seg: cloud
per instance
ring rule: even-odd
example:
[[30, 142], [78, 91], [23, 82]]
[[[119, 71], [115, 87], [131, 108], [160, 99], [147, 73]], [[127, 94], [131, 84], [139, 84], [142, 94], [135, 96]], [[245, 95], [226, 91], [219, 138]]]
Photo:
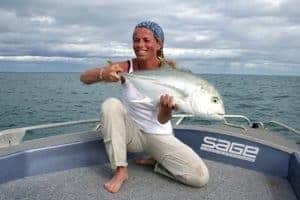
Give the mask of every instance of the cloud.
[[[87, 67], [95, 61], [95, 65], [108, 58], [127, 59], [134, 56], [132, 49], [131, 39], [134, 26], [141, 20], [150, 19], [158, 22], [164, 29], [166, 35], [165, 54], [169, 57], [184, 63], [188, 62], [195, 71], [221, 73], [262, 73], [261, 68], [267, 69], [263, 73], [267, 72], [300, 75], [300, 60], [299, 56], [300, 50], [300, 3], [296, 0], [283, 1], [279, 0], [263, 0], [245, 1], [237, 0], [228, 2], [211, 0], [191, 0], [186, 2], [177, 0], [142, 2], [133, 0], [122, 2], [114, 0], [110, 1], [102, 1], [96, 0], [92, 1], [78, 0], [70, 2], [55, 0], [29, 0], [25, 1], [19, 0], [1, 0], [0, 5], [0, 62], [20, 63], [25, 62], [37, 62], [49, 63], [62, 62], [72, 65], [73, 63], [80, 64]], [[28, 64], [23, 68], [26, 71]]]
[[33, 22], [37, 22], [43, 24], [53, 24], [55, 22], [55, 18], [48, 16], [33, 16], [35, 17], [31, 17], [30, 20], [31, 21]]

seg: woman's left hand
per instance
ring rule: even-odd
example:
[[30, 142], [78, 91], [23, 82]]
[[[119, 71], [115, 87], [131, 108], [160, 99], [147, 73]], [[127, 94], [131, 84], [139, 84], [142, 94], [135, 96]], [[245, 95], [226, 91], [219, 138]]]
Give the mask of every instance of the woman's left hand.
[[167, 94], [160, 96], [159, 110], [158, 115], [158, 121], [163, 124], [170, 120], [172, 116], [172, 111], [175, 110], [175, 111], [178, 110], [178, 107], [173, 97]]
[[102, 73], [102, 77], [104, 81], [109, 82], [117, 82], [121, 80], [121, 78], [119, 74], [119, 73], [123, 72], [123, 68], [118, 64], [110, 64], [108, 67], [104, 68], [103, 72]]

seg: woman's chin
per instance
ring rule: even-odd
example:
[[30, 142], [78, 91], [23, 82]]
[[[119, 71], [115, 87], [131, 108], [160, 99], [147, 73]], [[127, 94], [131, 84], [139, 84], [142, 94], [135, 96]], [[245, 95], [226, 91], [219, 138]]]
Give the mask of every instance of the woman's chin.
[[147, 56], [145, 55], [136, 55], [136, 58], [139, 60], [147, 60]]

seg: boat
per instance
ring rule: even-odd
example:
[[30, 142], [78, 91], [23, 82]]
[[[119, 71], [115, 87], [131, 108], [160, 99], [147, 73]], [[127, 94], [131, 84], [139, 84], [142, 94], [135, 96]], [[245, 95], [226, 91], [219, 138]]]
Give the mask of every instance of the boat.
[[[111, 194], [104, 189], [103, 184], [109, 180], [113, 173], [109, 166], [99, 127], [102, 123], [97, 119], [92, 119], [32, 126], [5, 130], [0, 132], [0, 200], [15, 199], [145, 199], [244, 199], [250, 200], [263, 199], [280, 199], [293, 200], [300, 199], [300, 143], [289, 140], [282, 136], [274, 133], [266, 128], [266, 123], [258, 122], [253, 122], [243, 115], [227, 115], [222, 124], [210, 125], [186, 125], [182, 123], [186, 116], [177, 115], [174, 130], [175, 136], [194, 149], [204, 160], [210, 170], [210, 179], [208, 184], [201, 188], [190, 187], [153, 172], [152, 167], [138, 166], [133, 163], [131, 159], [144, 154], [138, 153], [128, 153], [130, 177], [117, 194]], [[91, 129], [76, 131], [66, 134], [60, 134], [64, 131], [54, 131], [56, 135], [29, 140], [23, 140], [27, 133], [39, 130], [41, 135], [47, 130], [60, 127], [79, 125], [90, 124]], [[299, 131], [279, 122], [272, 121], [271, 123], [285, 127], [300, 137]], [[230, 122], [236, 118], [246, 121], [243, 125]]]

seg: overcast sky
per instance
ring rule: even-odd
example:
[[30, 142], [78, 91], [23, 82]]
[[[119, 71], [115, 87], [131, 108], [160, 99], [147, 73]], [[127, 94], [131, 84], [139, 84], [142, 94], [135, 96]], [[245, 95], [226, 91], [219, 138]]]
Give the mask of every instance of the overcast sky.
[[0, 0], [0, 71], [81, 71], [92, 66], [105, 64], [105, 60], [110, 59], [117, 61], [133, 57], [132, 44], [132, 34], [134, 26], [142, 20], [154, 20], [163, 27], [165, 34], [165, 56], [176, 60], [178, 64], [199, 73], [277, 74], [292, 75], [300, 75], [300, 0], [257, 0], [245, 1], [189, 0], [185, 1], [179, 0], [152, 0], [147, 2], [135, 0], [121, 1], [109, 0], [74, 0], [70, 1], [54, 0]]

